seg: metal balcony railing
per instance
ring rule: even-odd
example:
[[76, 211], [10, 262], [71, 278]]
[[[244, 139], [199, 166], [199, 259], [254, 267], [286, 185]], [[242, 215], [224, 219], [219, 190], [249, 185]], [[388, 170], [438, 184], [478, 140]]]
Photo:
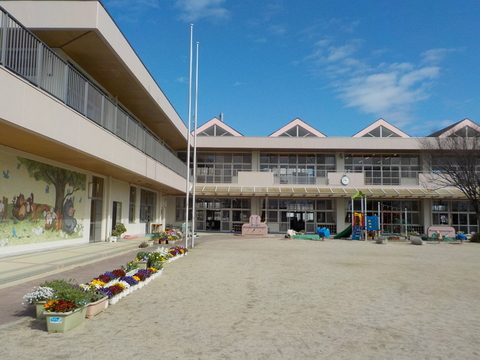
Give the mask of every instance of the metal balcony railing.
[[115, 103], [105, 94], [75, 69], [61, 58], [51, 49], [15, 19], [0, 6], [0, 64], [56, 98], [85, 117], [106, 129], [131, 145], [183, 177], [187, 175], [187, 166], [157, 137], [119, 105]]

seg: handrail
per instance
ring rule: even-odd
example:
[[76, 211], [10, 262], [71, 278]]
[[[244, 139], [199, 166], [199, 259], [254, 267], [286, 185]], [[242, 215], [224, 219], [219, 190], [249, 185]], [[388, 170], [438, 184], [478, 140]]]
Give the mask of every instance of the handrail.
[[59, 56], [4, 9], [0, 7], [1, 12], [0, 35], [0, 64], [59, 100], [71, 108], [157, 161], [186, 179], [187, 165], [178, 158], [162, 141], [118, 104], [114, 103], [109, 97], [68, 63]]

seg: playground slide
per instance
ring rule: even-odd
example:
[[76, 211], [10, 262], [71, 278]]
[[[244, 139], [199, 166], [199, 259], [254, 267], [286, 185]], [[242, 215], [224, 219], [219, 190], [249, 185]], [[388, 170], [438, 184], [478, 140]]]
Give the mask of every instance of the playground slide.
[[335, 236], [334, 235], [334, 239], [338, 239], [351, 236], [352, 230], [352, 225], [349, 225], [348, 227], [341, 232]]

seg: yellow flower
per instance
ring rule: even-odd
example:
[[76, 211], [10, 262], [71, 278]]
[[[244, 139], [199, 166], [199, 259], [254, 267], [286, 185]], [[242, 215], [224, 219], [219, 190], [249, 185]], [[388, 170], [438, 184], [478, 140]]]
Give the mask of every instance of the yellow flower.
[[126, 289], [126, 286], [124, 284], [120, 283], [118, 283], [114, 284], [120, 287], [124, 290]]
[[102, 287], [106, 284], [105, 283], [97, 279], [95, 279], [91, 281], [91, 284], [94, 285], [98, 285]]

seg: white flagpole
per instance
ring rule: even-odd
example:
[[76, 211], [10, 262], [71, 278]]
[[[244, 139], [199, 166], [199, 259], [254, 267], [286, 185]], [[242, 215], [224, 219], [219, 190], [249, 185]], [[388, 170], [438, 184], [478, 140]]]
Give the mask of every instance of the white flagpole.
[[194, 146], [193, 169], [193, 179], [192, 202], [192, 232], [191, 247], [194, 248], [195, 236], [195, 230], [196, 208], [196, 181], [197, 159], [197, 150], [196, 145], [197, 127], [198, 105], [198, 85], [199, 53], [199, 42], [196, 42], [196, 58], [195, 81], [195, 91], [194, 114]]
[[188, 123], [187, 142], [187, 166], [186, 189], [186, 211], [185, 220], [186, 218], [185, 227], [185, 247], [188, 248], [189, 224], [189, 206], [190, 184], [190, 150], [191, 124], [191, 120], [192, 92], [192, 76], [193, 54], [193, 24], [190, 24], [190, 50], [189, 73], [188, 96], [188, 112], [187, 119]]

